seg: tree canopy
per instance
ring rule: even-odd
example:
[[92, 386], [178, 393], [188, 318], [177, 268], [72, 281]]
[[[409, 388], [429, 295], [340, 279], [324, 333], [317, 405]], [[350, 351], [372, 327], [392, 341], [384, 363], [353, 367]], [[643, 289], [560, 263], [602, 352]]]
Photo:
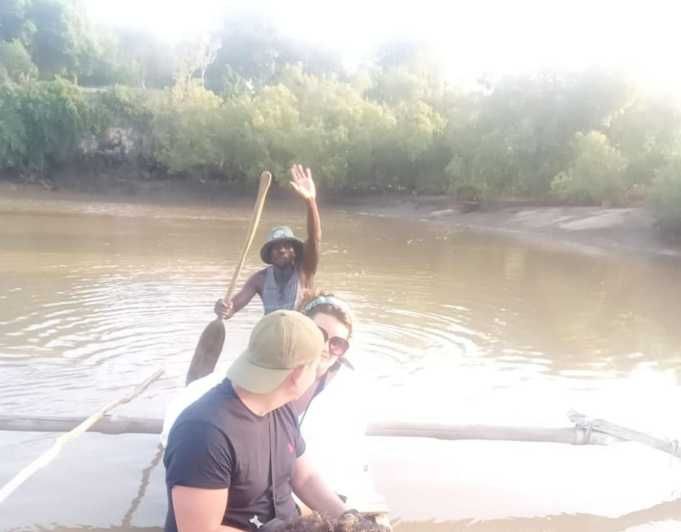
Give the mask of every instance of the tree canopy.
[[551, 72], [481, 81], [474, 90], [449, 83], [431, 50], [417, 42], [395, 41], [379, 46], [372, 61], [351, 72], [346, 70], [337, 52], [307, 45], [278, 31], [265, 17], [230, 15], [216, 33], [171, 46], [142, 31], [93, 27], [77, 0], [3, 0], [0, 11], [0, 171], [49, 172], [58, 165], [80, 160], [83, 137], [101, 135], [110, 127], [134, 128], [145, 140], [140, 161], [164, 175], [193, 176], [248, 185], [264, 166], [279, 174], [295, 160], [314, 167], [322, 188], [344, 191], [394, 190], [418, 193], [449, 193], [464, 197], [529, 198], [581, 203], [627, 204], [648, 196], [674, 220], [681, 178], [678, 173], [681, 142], [681, 110], [678, 103], [643, 93], [624, 76], [597, 68], [574, 73]]

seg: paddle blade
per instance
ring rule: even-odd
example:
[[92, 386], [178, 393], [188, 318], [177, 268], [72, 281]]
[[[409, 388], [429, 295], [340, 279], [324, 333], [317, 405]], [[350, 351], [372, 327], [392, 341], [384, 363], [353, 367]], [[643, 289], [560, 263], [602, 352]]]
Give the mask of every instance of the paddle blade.
[[217, 318], [207, 325], [201, 335], [193, 356], [186, 378], [186, 385], [197, 379], [210, 374], [214, 369], [223, 348], [225, 339], [225, 328], [222, 318]]

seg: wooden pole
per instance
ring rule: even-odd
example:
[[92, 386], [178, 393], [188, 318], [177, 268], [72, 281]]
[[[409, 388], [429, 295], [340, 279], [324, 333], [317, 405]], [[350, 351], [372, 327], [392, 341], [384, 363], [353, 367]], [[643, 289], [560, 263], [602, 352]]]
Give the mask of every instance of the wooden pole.
[[[397, 437], [416, 437], [449, 440], [482, 440], [542, 442], [572, 444], [608, 444], [613, 440], [602, 434], [593, 433], [588, 443], [584, 431], [573, 427], [558, 428], [514, 427], [479, 425], [446, 425], [419, 423], [384, 422], [369, 424], [366, 432], [366, 436]], [[38, 432], [67, 432], [82, 422], [82, 418], [66, 417], [40, 417], [27, 419], [10, 416], [0, 416], [0, 430]], [[114, 416], [104, 416], [88, 430], [94, 432], [106, 434], [160, 434], [162, 427], [162, 420], [149, 418], [133, 418]]]
[[[0, 431], [27, 432], [69, 432], [85, 420], [81, 417], [63, 417], [59, 416], [22, 418], [6, 415], [0, 415]], [[162, 424], [162, 419], [122, 417], [105, 415], [90, 427], [87, 431], [108, 434], [161, 434]]]
[[163, 373], [163, 369], [159, 369], [126, 396], [110, 403], [83, 421], [73, 429], [57, 438], [52, 447], [44, 453], [33, 462], [23, 469], [12, 479], [0, 489], [0, 504], [6, 500], [17, 488], [37, 471], [50, 463], [59, 453], [66, 443], [76, 438], [87, 431], [109, 411], [118, 406], [127, 403], [141, 393], [154, 381], [160, 377]]
[[[428, 438], [446, 440], [472, 440], [536, 442], [582, 445], [592, 444], [605, 445], [618, 441], [634, 441], [680, 458], [681, 452], [677, 441], [664, 440], [601, 420], [591, 420], [574, 412], [570, 412], [569, 417], [577, 426], [559, 428], [494, 426], [490, 425], [458, 425], [427, 423], [383, 422], [370, 424], [367, 428], [366, 436], [378, 437]], [[14, 416], [0, 415], [0, 431], [63, 432], [71, 430], [82, 422], [82, 418], [66, 417], [51, 417], [19, 418]], [[160, 434], [163, 422], [159, 419], [110, 416], [103, 416], [87, 430], [107, 434]]]
[[606, 445], [613, 440], [605, 435], [592, 433], [591, 438], [587, 441], [583, 430], [575, 427], [555, 428], [498, 426], [480, 425], [447, 425], [437, 424], [392, 422], [370, 424], [367, 429], [367, 436], [400, 437], [411, 437], [430, 438], [446, 440], [479, 440], [502, 441], [537, 442], [570, 444], [574, 445], [589, 444]]

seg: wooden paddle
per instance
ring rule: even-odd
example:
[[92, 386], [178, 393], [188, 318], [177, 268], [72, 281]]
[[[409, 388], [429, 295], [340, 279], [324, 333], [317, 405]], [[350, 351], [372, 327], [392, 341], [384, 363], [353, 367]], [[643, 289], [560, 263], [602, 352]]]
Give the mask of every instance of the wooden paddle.
[[[193, 356], [186, 378], [186, 384], [207, 375], [213, 371], [223, 348], [225, 337], [225, 326], [222, 318], [218, 317], [203, 330]], [[226, 303], [231, 300], [238, 278], [255, 235], [256, 230], [259, 223], [267, 193], [270, 186], [272, 177], [270, 172], [264, 170], [260, 177], [259, 188], [247, 235], [242, 249], [240, 258], [231, 280], [225, 299]]]

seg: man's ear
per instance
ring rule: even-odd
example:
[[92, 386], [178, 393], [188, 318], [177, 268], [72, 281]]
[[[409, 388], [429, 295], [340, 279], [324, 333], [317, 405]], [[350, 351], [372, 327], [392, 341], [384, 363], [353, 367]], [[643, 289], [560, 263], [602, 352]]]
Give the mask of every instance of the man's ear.
[[305, 367], [306, 366], [302, 365], [297, 367], [291, 371], [287, 378], [290, 384], [297, 386], [301, 379], [302, 378]]

